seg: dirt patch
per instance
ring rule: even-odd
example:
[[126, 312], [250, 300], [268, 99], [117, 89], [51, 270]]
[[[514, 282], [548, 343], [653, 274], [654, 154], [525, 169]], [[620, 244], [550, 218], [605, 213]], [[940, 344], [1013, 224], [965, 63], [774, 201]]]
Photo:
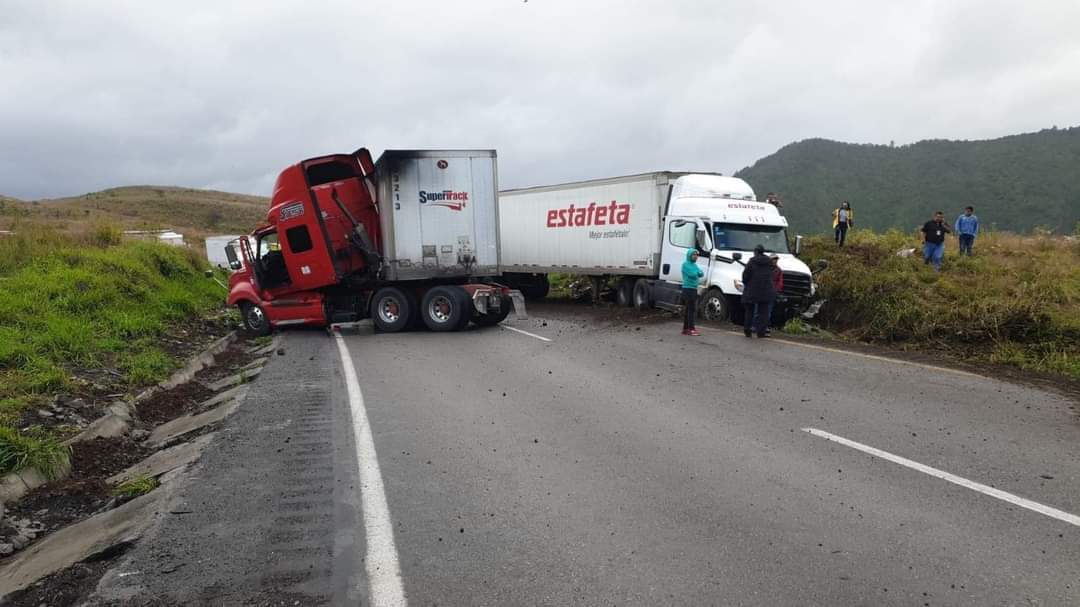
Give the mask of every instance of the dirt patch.
[[155, 426], [193, 412], [197, 410], [198, 404], [212, 397], [215, 393], [196, 382], [192, 381], [169, 390], [157, 392], [138, 404], [136, 413], [139, 420], [144, 423]]
[[152, 451], [145, 448], [128, 436], [120, 436], [109, 438], [97, 438], [87, 441], [76, 443], [72, 446], [71, 461], [72, 466], [71, 479], [76, 480], [107, 478], [124, 470], [148, 456]]
[[101, 401], [102, 404], [97, 404], [91, 399], [70, 394], [57, 394], [49, 400], [43, 399], [23, 410], [15, 426], [20, 428], [38, 427], [49, 431], [52, 435], [64, 438], [75, 434], [93, 420], [101, 416], [103, 412], [103, 405], [109, 401]]
[[256, 357], [246, 351], [255, 345], [245, 341], [240, 341], [234, 343], [224, 351], [216, 355], [213, 365], [200, 371], [196, 376], [197, 380], [203, 382], [213, 382], [233, 374], [240, 368], [253, 361]]
[[107, 506], [113, 498], [110, 486], [101, 479], [72, 480], [68, 479], [48, 483], [30, 492], [14, 504], [9, 505], [9, 517], [29, 519], [40, 526], [38, 537], [88, 517]]
[[223, 313], [219, 317], [189, 322], [165, 334], [158, 341], [159, 345], [169, 354], [178, 360], [185, 361], [200, 353], [214, 341], [228, 334], [233, 328], [230, 324], [227, 314]]
[[29, 587], [7, 596], [3, 603], [4, 607], [35, 607], [59, 605], [76, 605], [93, 591], [111, 563], [111, 559], [83, 562], [41, 579]]

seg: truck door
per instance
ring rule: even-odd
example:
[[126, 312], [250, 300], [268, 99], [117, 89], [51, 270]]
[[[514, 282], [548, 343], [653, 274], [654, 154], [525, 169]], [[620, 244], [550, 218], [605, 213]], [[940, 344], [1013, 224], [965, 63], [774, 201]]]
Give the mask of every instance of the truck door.
[[702, 271], [706, 281], [709, 274], [711, 245], [705, 225], [700, 219], [669, 217], [666, 221], [661, 256], [660, 279], [654, 286], [653, 294], [656, 305], [662, 308], [670, 309], [674, 306], [682, 305], [682, 265], [686, 258], [688, 251], [698, 249], [699, 253], [698, 266]]
[[711, 259], [711, 241], [709, 237], [707, 227], [700, 219], [669, 217], [666, 222], [665, 229], [665, 236], [662, 249], [660, 279], [665, 282], [681, 285], [682, 281], [682, 275], [681, 268], [688, 250], [696, 248], [699, 252], [698, 266], [707, 278]]

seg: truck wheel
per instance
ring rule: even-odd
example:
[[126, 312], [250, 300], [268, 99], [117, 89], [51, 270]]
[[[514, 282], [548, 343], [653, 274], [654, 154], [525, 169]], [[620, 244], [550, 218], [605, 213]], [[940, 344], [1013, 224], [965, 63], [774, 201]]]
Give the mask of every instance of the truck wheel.
[[633, 306], [639, 310], [650, 310], [653, 306], [652, 288], [645, 279], [638, 279], [634, 285], [633, 290]]
[[496, 325], [504, 320], [509, 315], [511, 306], [511, 301], [509, 297], [503, 296], [500, 309], [497, 311], [490, 311], [485, 314], [479, 314], [472, 320], [476, 325], [485, 327]]
[[454, 331], [463, 328], [471, 318], [471, 303], [465, 290], [459, 287], [447, 286], [438, 286], [431, 289], [424, 294], [421, 305], [421, 313], [424, 322], [430, 330], [438, 332]]
[[728, 307], [727, 297], [718, 288], [712, 288], [707, 291], [701, 302], [701, 315], [704, 320], [708, 321], [719, 322], [728, 320], [730, 315]]
[[399, 289], [392, 287], [385, 287], [378, 290], [372, 298], [371, 309], [371, 315], [376, 328], [385, 332], [398, 332], [406, 327], [412, 314], [409, 297]]
[[271, 330], [270, 323], [264, 311], [260, 306], [250, 303], [244, 303], [239, 306], [244, 332], [250, 336], [256, 337], [268, 335]]
[[634, 294], [635, 284], [633, 280], [629, 279], [623, 279], [618, 285], [616, 291], [616, 300], [618, 305], [622, 307], [634, 307]]

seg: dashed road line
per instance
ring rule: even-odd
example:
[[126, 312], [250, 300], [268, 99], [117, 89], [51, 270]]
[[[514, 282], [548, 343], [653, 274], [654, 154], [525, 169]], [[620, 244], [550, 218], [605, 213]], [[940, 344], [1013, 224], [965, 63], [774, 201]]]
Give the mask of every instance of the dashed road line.
[[552, 342], [553, 340], [545, 337], [506, 325], [500, 324], [499, 326], [504, 329], [508, 330], [528, 336], [545, 342]]
[[361, 491], [362, 511], [365, 529], [366, 551], [365, 565], [369, 586], [369, 603], [375, 607], [403, 607], [407, 604], [402, 582], [398, 557], [388, 505], [370, 426], [355, 369], [343, 337], [338, 331], [334, 333], [340, 355], [351, 412]]
[[1080, 526], [1080, 516], [1076, 515], [979, 483], [961, 477], [870, 446], [817, 429], [808, 427], [801, 430], [811, 434], [863, 452], [972, 490], [1073, 525]]

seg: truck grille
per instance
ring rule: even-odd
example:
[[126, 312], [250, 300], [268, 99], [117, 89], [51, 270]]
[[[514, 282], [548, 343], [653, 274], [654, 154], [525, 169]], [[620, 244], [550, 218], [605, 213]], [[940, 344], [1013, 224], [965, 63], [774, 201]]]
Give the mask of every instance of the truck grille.
[[806, 297], [810, 295], [811, 291], [811, 276], [807, 274], [797, 272], [783, 271], [783, 284], [782, 295], [789, 297]]

